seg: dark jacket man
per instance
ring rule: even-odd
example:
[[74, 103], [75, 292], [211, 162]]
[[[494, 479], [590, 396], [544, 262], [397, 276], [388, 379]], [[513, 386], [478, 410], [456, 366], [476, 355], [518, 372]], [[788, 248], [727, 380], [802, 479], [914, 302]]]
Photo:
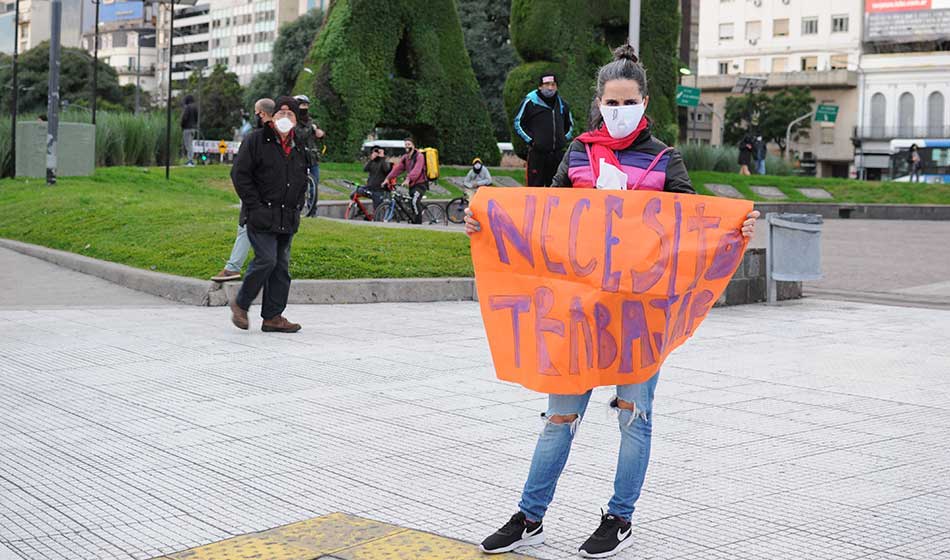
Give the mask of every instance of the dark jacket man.
[[262, 128], [254, 131], [243, 141], [231, 172], [232, 182], [242, 202], [248, 237], [255, 254], [237, 295], [230, 303], [233, 324], [244, 331], [249, 328], [248, 309], [263, 289], [261, 312], [263, 332], [298, 332], [301, 326], [286, 319], [282, 315], [287, 303], [291, 281], [289, 270], [291, 244], [298, 227], [307, 184], [307, 156], [303, 147], [297, 144], [294, 137], [298, 106], [292, 97], [280, 97], [275, 104], [274, 119]]
[[539, 88], [527, 94], [517, 112], [513, 123], [515, 132], [528, 144], [528, 157], [527, 182], [529, 186], [549, 186], [565, 149], [573, 134], [573, 121], [568, 104], [557, 94], [557, 79], [552, 73], [540, 76]]
[[180, 123], [182, 130], [192, 129], [196, 129], [198, 122], [198, 110], [194, 102], [194, 98], [190, 95], [186, 95], [183, 100], [184, 104], [181, 117]]

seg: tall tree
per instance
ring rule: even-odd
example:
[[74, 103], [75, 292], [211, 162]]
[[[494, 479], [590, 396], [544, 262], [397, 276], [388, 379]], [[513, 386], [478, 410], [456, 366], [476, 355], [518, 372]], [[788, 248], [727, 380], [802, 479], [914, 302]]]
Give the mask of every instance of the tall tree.
[[[18, 62], [19, 110], [24, 113], [45, 112], [48, 96], [49, 41], [45, 41], [20, 55]], [[83, 49], [64, 47], [61, 49], [60, 84], [60, 97], [64, 104], [79, 106], [89, 106], [91, 90], [93, 57]], [[118, 83], [118, 76], [114, 68], [105, 63], [100, 59], [98, 63], [98, 73], [97, 90], [98, 100], [118, 105], [123, 104], [123, 93]], [[0, 63], [0, 90], [5, 112], [10, 105], [11, 99], [12, 72], [8, 66], [13, 60], [7, 56]]]
[[509, 24], [511, 0], [458, 0], [458, 6], [465, 44], [483, 97], [487, 103], [492, 120], [495, 136], [498, 141], [508, 141], [510, 137], [510, 128], [504, 106], [503, 91], [508, 72], [520, 62], [516, 52], [511, 44], [508, 28]]
[[[200, 79], [200, 100], [201, 132], [205, 138], [217, 140], [223, 139], [229, 140], [233, 137], [234, 129], [241, 126], [242, 105], [243, 93], [236, 74], [227, 70], [226, 66], [220, 64], [215, 66], [210, 74], [206, 75]], [[182, 95], [192, 94], [198, 102], [199, 76], [194, 71], [189, 77], [186, 88]]]
[[265, 97], [275, 98], [281, 95], [294, 95], [301, 93], [293, 90], [297, 77], [303, 70], [304, 61], [320, 29], [324, 15], [322, 11], [314, 9], [308, 12], [297, 19], [280, 27], [272, 53], [272, 65], [271, 70], [257, 74], [245, 91], [244, 103], [246, 107], [251, 107], [256, 100]]
[[[776, 143], [784, 153], [785, 149], [785, 137], [788, 125], [794, 120], [811, 111], [815, 100], [808, 88], [797, 87], [782, 90], [771, 96], [765, 93], [751, 94], [727, 98], [725, 110], [725, 126], [724, 143], [729, 144], [737, 144], [747, 132], [761, 134], [766, 141]], [[792, 129], [792, 138], [797, 139], [801, 136], [807, 137], [811, 123], [810, 119], [806, 119]]]

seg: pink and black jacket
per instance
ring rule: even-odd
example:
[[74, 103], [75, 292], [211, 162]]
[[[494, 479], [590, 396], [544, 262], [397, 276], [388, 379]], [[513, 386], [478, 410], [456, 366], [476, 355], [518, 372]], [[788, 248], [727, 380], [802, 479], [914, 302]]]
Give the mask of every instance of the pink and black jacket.
[[[673, 192], [691, 194], [695, 193], [680, 153], [652, 136], [651, 129], [648, 125], [627, 148], [615, 152], [620, 164], [621, 170], [627, 174], [627, 189]], [[575, 138], [562, 160], [552, 182], [553, 187], [595, 188], [596, 178], [591, 164], [588, 146]]]

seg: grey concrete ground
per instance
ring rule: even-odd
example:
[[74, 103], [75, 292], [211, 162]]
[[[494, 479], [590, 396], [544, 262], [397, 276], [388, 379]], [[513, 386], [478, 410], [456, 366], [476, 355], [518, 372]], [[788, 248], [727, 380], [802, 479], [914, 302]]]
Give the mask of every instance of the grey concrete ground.
[[42, 307], [106, 307], [171, 305], [168, 300], [118, 286], [110, 282], [91, 276], [67, 270], [53, 264], [0, 247], [0, 283], [5, 287], [0, 292], [0, 309], [36, 309]]
[[[822, 236], [822, 265], [824, 277], [821, 281], [805, 283], [805, 294], [862, 301], [922, 306], [927, 305], [950, 309], [950, 222], [877, 220], [852, 220], [830, 219], [824, 222]], [[759, 227], [753, 246], [764, 246], [764, 229]]]
[[[495, 380], [477, 304], [461, 303], [292, 306], [286, 315], [304, 324], [304, 331], [290, 337], [238, 331], [228, 324], [227, 309], [178, 307], [0, 310], [0, 547], [19, 559], [145, 558], [338, 510], [477, 542], [515, 511], [545, 404], [544, 396]], [[657, 395], [653, 458], [635, 518], [635, 544], [620, 559], [794, 559], [940, 560], [950, 545], [950, 381], [948, 377], [950, 312], [812, 300], [772, 308], [757, 305], [714, 310], [693, 339], [677, 350], [664, 367]], [[599, 508], [609, 500], [618, 442], [617, 424], [606, 408], [611, 390], [597, 390], [546, 522], [547, 544], [525, 550], [542, 558], [568, 558], [598, 523]]]

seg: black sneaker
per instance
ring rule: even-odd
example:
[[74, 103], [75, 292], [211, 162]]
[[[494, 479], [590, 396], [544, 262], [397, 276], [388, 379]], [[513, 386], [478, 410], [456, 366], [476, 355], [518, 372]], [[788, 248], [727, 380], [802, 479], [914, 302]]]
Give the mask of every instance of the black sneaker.
[[611, 514], [602, 515], [600, 526], [597, 529], [579, 549], [579, 553], [582, 557], [593, 558], [605, 558], [616, 554], [632, 544], [632, 528], [631, 523]]
[[501, 528], [483, 541], [479, 547], [482, 552], [490, 554], [496, 554], [509, 552], [519, 547], [542, 544], [544, 540], [542, 521], [533, 523], [528, 522], [524, 513], [519, 511]]

